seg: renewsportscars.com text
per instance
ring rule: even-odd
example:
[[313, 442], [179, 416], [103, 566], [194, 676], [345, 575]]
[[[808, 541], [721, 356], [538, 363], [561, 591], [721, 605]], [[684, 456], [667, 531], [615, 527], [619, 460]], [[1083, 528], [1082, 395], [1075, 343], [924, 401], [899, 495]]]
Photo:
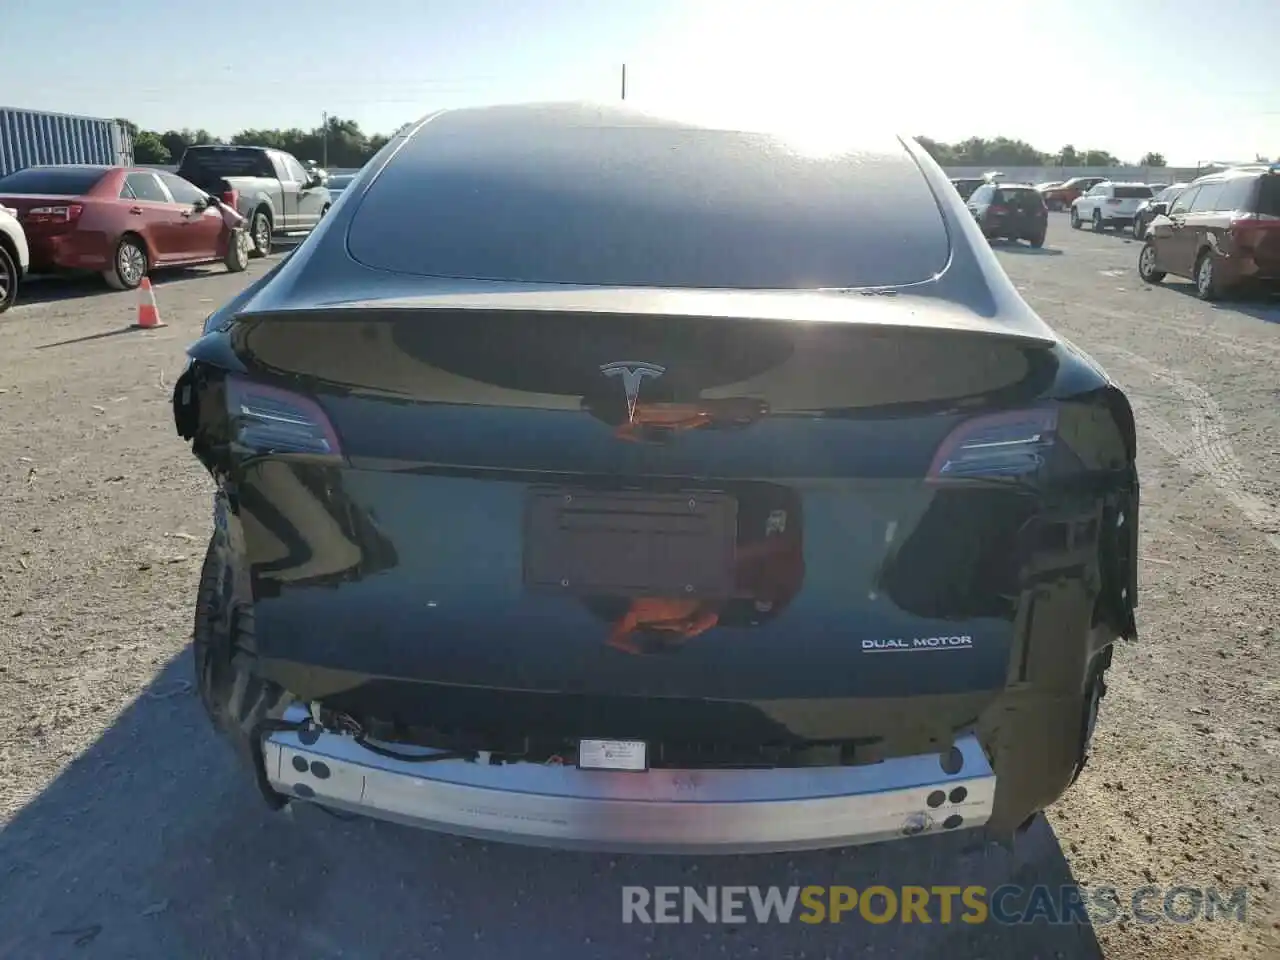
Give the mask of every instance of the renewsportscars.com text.
[[627, 886], [622, 887], [623, 923], [799, 923], [814, 924], [845, 922], [947, 924], [1110, 923], [1128, 916], [1138, 923], [1189, 923], [1205, 920], [1246, 920], [1247, 890], [1181, 885], [1165, 887], [1150, 885], [1123, 892], [1112, 886], [1024, 886], [1006, 885], [990, 890], [983, 886], [872, 886], [859, 890], [850, 886], [733, 887]]

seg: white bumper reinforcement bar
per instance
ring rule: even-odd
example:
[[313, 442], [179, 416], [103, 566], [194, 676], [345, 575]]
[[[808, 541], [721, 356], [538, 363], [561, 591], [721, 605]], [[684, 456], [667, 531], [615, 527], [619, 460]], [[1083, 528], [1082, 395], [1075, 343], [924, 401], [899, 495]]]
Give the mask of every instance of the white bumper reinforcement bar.
[[[981, 827], [990, 818], [997, 780], [977, 740], [971, 735], [958, 740], [949, 765], [955, 773], [944, 772], [941, 758], [934, 754], [897, 758], [866, 766], [788, 768], [767, 770], [650, 770], [646, 772], [581, 771], [575, 767], [521, 763], [492, 765], [456, 760], [416, 763], [387, 758], [361, 747], [351, 737], [339, 734], [274, 732], [263, 741], [266, 778], [284, 796], [366, 816], [477, 838], [552, 847], [657, 853], [733, 853], [796, 850], [864, 844], [907, 836]], [[402, 753], [432, 753], [425, 749], [389, 744]], [[288, 719], [304, 719], [306, 712], [294, 707]]]

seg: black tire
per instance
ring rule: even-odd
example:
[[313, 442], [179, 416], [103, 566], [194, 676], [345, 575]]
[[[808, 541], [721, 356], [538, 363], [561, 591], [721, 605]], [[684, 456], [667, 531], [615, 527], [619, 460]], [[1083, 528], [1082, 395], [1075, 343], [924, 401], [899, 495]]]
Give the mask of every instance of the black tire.
[[1157, 259], [1155, 244], [1149, 239], [1144, 245], [1140, 253], [1138, 263], [1138, 272], [1141, 279], [1145, 282], [1154, 284], [1159, 283], [1167, 276], [1166, 272], [1156, 269]]
[[265, 208], [257, 208], [251, 218], [249, 231], [255, 257], [265, 257], [270, 254], [272, 245], [273, 223], [269, 211]]
[[1222, 291], [1219, 285], [1216, 268], [1211, 250], [1202, 251], [1196, 261], [1193, 277], [1198, 298], [1207, 302], [1215, 301], [1221, 298]]
[[1142, 219], [1136, 217], [1132, 225], [1132, 234], [1135, 239], [1139, 240], [1143, 239], [1145, 232], [1145, 225]]
[[20, 281], [18, 265], [13, 257], [4, 246], [0, 244], [0, 314], [4, 313], [16, 303]]
[[1038, 249], [1043, 248], [1046, 238], [1046, 234], [1040, 234], [1035, 236], [1027, 238], [1031, 246]]
[[199, 583], [193, 629], [193, 651], [197, 689], [203, 706], [215, 728], [229, 740], [239, 758], [251, 768], [261, 793], [272, 807], [278, 808], [288, 802], [267, 785], [261, 752], [261, 727], [264, 721], [279, 715], [290, 698], [282, 688], [255, 675], [253, 649], [254, 624], [252, 607], [238, 603], [235, 579], [225, 535], [216, 529], [210, 540]]
[[145, 243], [137, 234], [126, 234], [119, 241], [113, 254], [112, 267], [104, 271], [102, 275], [107, 284], [117, 290], [133, 290], [139, 287], [143, 278], [150, 272], [150, 262]]
[[246, 231], [239, 228], [233, 230], [228, 242], [228, 247], [223, 262], [229, 273], [243, 272], [248, 266], [252, 244]]
[[1104, 222], [1102, 218], [1100, 210], [1095, 209], [1093, 213], [1091, 222], [1093, 232], [1100, 233], [1105, 229]]
[[1070, 224], [1072, 228], [1077, 230], [1082, 229], [1082, 222], [1079, 216], [1078, 209], [1073, 205], [1070, 211]]

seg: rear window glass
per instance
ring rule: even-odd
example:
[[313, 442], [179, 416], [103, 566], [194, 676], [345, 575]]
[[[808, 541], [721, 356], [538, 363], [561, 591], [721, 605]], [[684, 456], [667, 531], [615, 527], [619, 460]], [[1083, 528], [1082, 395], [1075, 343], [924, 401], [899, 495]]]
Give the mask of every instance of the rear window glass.
[[1001, 188], [997, 193], [995, 202], [1001, 202], [1019, 204], [1029, 203], [1038, 204], [1041, 199], [1039, 193], [1030, 188]]
[[1114, 197], [1120, 199], [1146, 199], [1153, 196], [1152, 190], [1148, 187], [1144, 186], [1116, 186], [1114, 189]]
[[79, 196], [88, 192], [106, 173], [106, 169], [96, 168], [57, 167], [53, 168], [29, 168], [18, 171], [0, 179], [0, 193], [19, 193], [61, 196]]
[[500, 108], [443, 115], [424, 125], [366, 189], [349, 228], [348, 250], [360, 263], [408, 274], [488, 280], [650, 287], [776, 289], [898, 285], [931, 279], [945, 267], [951, 250], [945, 224], [927, 180], [896, 138], [887, 138], [844, 155], [800, 152], [764, 134], [673, 126], [647, 118], [597, 124], [569, 111], [529, 124], [526, 112], [490, 120]]
[[183, 156], [178, 175], [190, 180], [194, 177], [204, 177], [253, 176], [274, 177], [274, 172], [266, 153], [260, 150], [228, 148], [189, 148]]
[[1270, 216], [1280, 216], [1280, 176], [1268, 175], [1260, 178], [1257, 197], [1254, 212], [1258, 214]]

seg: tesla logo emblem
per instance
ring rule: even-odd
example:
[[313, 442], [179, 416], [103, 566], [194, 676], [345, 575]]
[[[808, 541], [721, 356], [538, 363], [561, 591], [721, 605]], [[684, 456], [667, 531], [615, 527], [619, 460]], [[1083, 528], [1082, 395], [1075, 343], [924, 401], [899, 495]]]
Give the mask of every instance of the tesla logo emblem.
[[632, 421], [642, 381], [646, 378], [657, 378], [665, 374], [665, 367], [643, 362], [620, 361], [602, 365], [599, 369], [607, 377], [621, 377], [627, 401], [628, 419]]

